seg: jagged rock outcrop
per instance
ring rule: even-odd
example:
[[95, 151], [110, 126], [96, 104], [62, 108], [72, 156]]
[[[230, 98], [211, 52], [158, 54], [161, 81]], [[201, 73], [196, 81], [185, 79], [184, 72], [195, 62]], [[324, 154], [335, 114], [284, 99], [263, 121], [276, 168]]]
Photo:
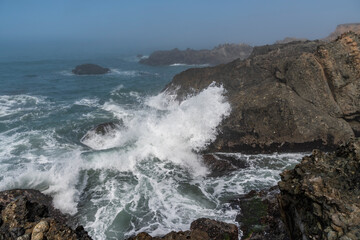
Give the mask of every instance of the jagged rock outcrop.
[[286, 37], [282, 40], [278, 40], [274, 43], [277, 44], [284, 44], [296, 41], [302, 41], [300, 42], [308, 41], [308, 39], [304, 38], [287, 37]]
[[0, 240], [9, 240], [13, 239], [22, 240], [64, 239], [75, 240], [92, 240], [82, 226], [79, 226], [74, 230], [67, 225], [67, 216], [63, 214], [52, 206], [52, 201], [51, 197], [45, 195], [36, 190], [22, 190], [19, 189], [0, 192]]
[[95, 64], [83, 64], [75, 67], [76, 68], [72, 70], [72, 74], [73, 73], [77, 75], [94, 75], [105, 74], [110, 72], [110, 70], [109, 68], [105, 68]]
[[328, 34], [330, 35], [322, 40], [326, 41], [332, 41], [334, 40], [342, 34], [346, 32], [347, 32], [351, 31], [355, 33], [360, 34], [360, 23], [350, 23], [346, 24], [341, 24], [336, 27], [335, 31], [330, 34]]
[[245, 60], [236, 60], [230, 63], [213, 67], [190, 69], [175, 76], [172, 81], [166, 86], [165, 91], [177, 93], [179, 101], [189, 94], [198, 92], [206, 88], [213, 82], [223, 85], [227, 92], [227, 97], [232, 107], [232, 111], [229, 117], [219, 126], [220, 132], [215, 142], [209, 147], [208, 151], [257, 152], [290, 151], [310, 151], [315, 148], [330, 150], [360, 133], [360, 55], [359, 51], [360, 41], [359, 36], [353, 33], [346, 33], [333, 42], [327, 43], [320, 41], [293, 42], [286, 44], [278, 44], [255, 47], [250, 57]]
[[314, 239], [333, 240], [337, 239], [346, 240], [353, 240], [360, 239], [360, 140], [357, 139], [339, 148], [336, 152], [327, 154], [315, 149], [311, 156], [304, 157], [301, 163], [296, 166], [293, 170], [284, 171], [281, 175], [282, 181], [278, 183], [281, 191], [279, 199], [281, 212], [290, 236], [292, 240], [303, 239]]
[[156, 51], [147, 58], [142, 58], [139, 62], [143, 64], [155, 66], [161, 65], [182, 64], [204, 64], [215, 65], [230, 62], [238, 58], [243, 59], [247, 58], [251, 54], [252, 48], [250, 45], [244, 44], [224, 44], [216, 47], [211, 50], [203, 49], [205, 50], [199, 50], [187, 49], [182, 51], [177, 48], [169, 51]]
[[238, 240], [238, 229], [236, 225], [217, 221], [210, 219], [205, 218], [201, 218], [196, 220], [191, 223], [190, 230], [186, 231], [175, 232], [171, 232], [162, 237], [152, 237], [146, 233], [140, 233], [137, 235], [128, 239], [129, 240]]
[[239, 210], [239, 214], [237, 215], [236, 220], [239, 224], [242, 231], [242, 239], [251, 240], [290, 240], [284, 224], [281, 218], [277, 197], [279, 193], [279, 188], [275, 186], [271, 188], [258, 191], [253, 190], [246, 194], [242, 195], [238, 198], [231, 201], [231, 207]]

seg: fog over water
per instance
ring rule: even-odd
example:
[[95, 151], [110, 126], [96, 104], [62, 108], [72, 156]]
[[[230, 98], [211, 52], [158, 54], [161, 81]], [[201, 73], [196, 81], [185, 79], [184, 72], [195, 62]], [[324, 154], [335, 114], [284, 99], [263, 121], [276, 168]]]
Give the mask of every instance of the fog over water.
[[343, 23], [360, 22], [360, 2], [356, 0], [340, 1], [304, 1], [298, 2], [281, 0], [277, 1], [236, 1], [232, 0], [224, 2], [202, 0], [198, 1], [147, 1], [143, 0], [131, 1], [62, 1], [23, 1], [0, 0], [0, 44], [2, 51], [0, 58], [15, 56], [20, 57], [27, 57], [41, 54], [55, 57], [63, 57], [102, 54], [126, 54], [149, 53], [156, 49], [187, 48], [211, 48], [217, 44], [229, 42], [237, 43], [242, 42], [254, 45], [267, 44], [286, 37], [297, 37], [314, 39], [326, 37], [339, 24]]

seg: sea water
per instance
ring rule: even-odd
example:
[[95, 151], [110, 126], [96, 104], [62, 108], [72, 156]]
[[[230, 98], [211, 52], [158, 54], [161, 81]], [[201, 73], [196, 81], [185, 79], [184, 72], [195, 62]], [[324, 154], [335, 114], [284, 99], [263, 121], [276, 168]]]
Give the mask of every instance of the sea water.
[[[283, 169], [293, 167], [304, 154], [247, 155], [236, 153], [226, 153], [237, 159], [248, 162], [249, 167], [220, 177], [207, 177], [208, 169], [202, 164], [201, 155], [197, 154], [216, 138], [218, 124], [231, 113], [231, 107], [226, 98], [226, 89], [219, 85], [212, 84], [197, 95], [188, 96], [186, 100], [178, 102], [173, 94], [161, 92], [174, 75], [190, 67], [204, 67], [176, 64], [171, 66], [153, 67], [138, 64], [136, 57], [103, 57], [87, 59], [54, 59], [0, 60], [0, 190], [19, 188], [37, 189], [53, 197], [54, 206], [72, 215], [76, 222], [83, 225], [94, 239], [122, 239], [143, 231], [157, 236], [171, 231], [187, 230], [193, 220], [203, 217], [234, 223], [238, 210], [230, 208], [229, 201], [239, 195], [254, 189], [258, 190], [275, 185], [279, 179], [279, 174]], [[82, 63], [94, 63], [111, 68], [111, 73], [93, 76], [79, 76], [72, 74], [71, 69]], [[91, 129], [104, 122], [113, 122], [118, 126], [105, 136], [96, 135]]]

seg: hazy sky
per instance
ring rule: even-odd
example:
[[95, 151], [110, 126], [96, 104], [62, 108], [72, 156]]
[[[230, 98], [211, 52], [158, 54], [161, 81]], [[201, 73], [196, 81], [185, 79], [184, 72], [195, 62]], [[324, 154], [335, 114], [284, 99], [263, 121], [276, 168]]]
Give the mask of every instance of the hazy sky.
[[94, 51], [107, 51], [150, 52], [155, 49], [184, 48], [208, 48], [223, 42], [241, 42], [257, 45], [270, 43], [288, 36], [295, 37], [303, 37], [311, 39], [322, 38], [334, 30], [337, 24], [356, 22], [360, 22], [360, 0], [304, 0], [300, 1], [286, 0], [250, 0], [246, 1], [236, 0], [165, 0], [63, 0], [59, 1], [51, 0], [0, 0], [0, 42], [23, 47], [38, 46], [46, 46], [50, 48], [66, 48], [66, 46], [84, 48], [91, 46]]

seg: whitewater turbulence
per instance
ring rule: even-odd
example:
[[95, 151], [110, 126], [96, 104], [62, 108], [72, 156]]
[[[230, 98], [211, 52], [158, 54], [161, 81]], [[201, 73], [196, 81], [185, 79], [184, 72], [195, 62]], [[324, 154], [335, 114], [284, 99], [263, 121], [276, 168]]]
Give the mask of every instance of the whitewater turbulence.
[[[97, 239], [104, 239], [110, 236], [122, 236], [145, 230], [155, 234], [164, 233], [169, 230], [188, 228], [187, 224], [193, 219], [190, 213], [200, 216], [213, 215], [214, 204], [205, 198], [199, 202], [194, 195], [201, 193], [201, 189], [186, 182], [204, 177], [208, 170], [203, 166], [197, 153], [215, 139], [217, 132], [216, 128], [224, 117], [228, 116], [231, 109], [224, 95], [225, 91], [223, 87], [212, 84], [205, 90], [180, 102], [176, 101], [174, 96], [164, 93], [148, 98], [143, 97], [141, 106], [135, 109], [129, 108], [111, 98], [102, 104], [97, 103], [86, 106], [109, 112], [123, 124], [109, 135], [100, 136], [93, 134], [82, 143], [93, 148], [89, 150], [80, 145], [70, 146], [58, 143], [57, 130], [50, 130], [46, 136], [53, 145], [46, 154], [39, 156], [32, 152], [26, 153], [31, 160], [22, 162], [20, 167], [10, 171], [1, 181], [1, 189], [18, 188], [35, 188], [53, 196], [55, 206], [68, 213], [77, 214], [90, 232]], [[30, 132], [20, 138], [43, 138], [39, 133]], [[184, 190], [190, 187], [195, 192], [187, 196]], [[79, 100], [74, 103], [75, 107], [86, 100]], [[114, 227], [116, 223], [120, 224], [124, 229]]]

